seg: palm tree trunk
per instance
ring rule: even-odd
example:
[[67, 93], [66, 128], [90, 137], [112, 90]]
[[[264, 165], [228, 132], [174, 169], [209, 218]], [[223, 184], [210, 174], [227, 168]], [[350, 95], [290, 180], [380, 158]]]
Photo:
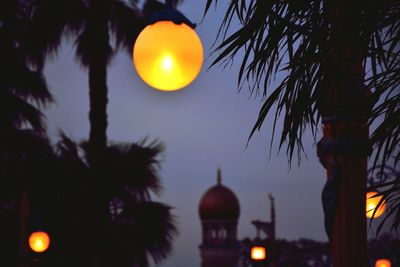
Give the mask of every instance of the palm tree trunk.
[[102, 176], [102, 167], [104, 163], [104, 157], [107, 144], [107, 102], [108, 104], [107, 70], [108, 60], [110, 52], [109, 42], [108, 13], [108, 0], [92, 0], [91, 5], [91, 16], [88, 23], [92, 23], [96, 29], [91, 41], [93, 52], [92, 57], [89, 63], [89, 86], [90, 108], [89, 114], [90, 126], [89, 144], [90, 156], [90, 163], [92, 171], [91, 182], [93, 195], [91, 196], [94, 210], [93, 223], [92, 229], [87, 229], [90, 233], [91, 252], [93, 259], [93, 267], [107, 266], [111, 266], [107, 260], [107, 255], [109, 231], [108, 204], [104, 189], [107, 185]]
[[324, 136], [319, 145], [320, 149], [324, 150], [324, 156], [320, 154], [322, 161], [326, 168], [328, 179], [327, 184], [331, 183], [335, 180], [336, 184], [335, 188], [329, 193], [334, 199], [334, 205], [330, 207], [332, 215], [328, 215], [330, 222], [326, 222], [332, 225], [328, 229], [331, 240], [334, 267], [367, 267], [367, 239], [365, 207], [367, 164], [367, 158], [364, 147], [368, 140], [368, 126], [362, 122], [336, 121], [325, 121], [323, 128]]
[[322, 112], [323, 116], [323, 138], [318, 144], [318, 154], [322, 164], [326, 169], [328, 178], [322, 194], [325, 217], [325, 227], [332, 245], [334, 267], [368, 267], [367, 244], [366, 217], [365, 205], [366, 197], [367, 165], [367, 158], [370, 152], [369, 145], [369, 129], [366, 118], [370, 110], [369, 99], [369, 92], [363, 84], [363, 76], [362, 71], [354, 72], [348, 69], [343, 69], [337, 65], [331, 73], [335, 73], [332, 78], [331, 88], [327, 91]]
[[[355, 54], [346, 59], [351, 63], [342, 65], [336, 60], [331, 60], [336, 63], [331, 66], [331, 78], [330, 86], [325, 97], [325, 103], [321, 113], [323, 114], [323, 137], [318, 146], [318, 155], [327, 172], [327, 181], [322, 194], [325, 216], [325, 226], [331, 241], [333, 262], [333, 267], [368, 267], [368, 261], [367, 248], [366, 203], [367, 160], [370, 153], [369, 136], [369, 128], [367, 120], [370, 109], [370, 91], [363, 85], [364, 73], [361, 62]], [[354, 50], [349, 48], [345, 54], [352, 54]]]
[[107, 116], [106, 112], [107, 104], [107, 90], [106, 77], [107, 73], [106, 64], [101, 58], [97, 62], [90, 63], [89, 70], [89, 86], [90, 108], [89, 114], [90, 126], [90, 130], [89, 141], [91, 149], [97, 152], [101, 152], [105, 149], [107, 141], [106, 133], [107, 125]]
[[358, 4], [350, 0], [337, 1], [332, 18], [333, 35], [329, 49], [330, 56], [326, 64], [327, 82], [328, 86], [319, 107], [323, 118], [323, 138], [318, 144], [318, 154], [322, 164], [327, 170], [327, 182], [324, 188], [322, 196], [325, 215], [325, 227], [331, 242], [333, 262], [334, 267], [368, 267], [367, 244], [366, 212], [365, 207], [366, 199], [367, 159], [370, 153], [369, 138], [369, 127], [367, 123], [367, 119], [371, 111], [370, 102], [370, 93], [364, 84], [365, 71], [362, 62], [361, 51], [366, 47], [365, 41], [359, 37], [361, 18], [354, 14], [362, 14], [358, 10]]
[[90, 23], [96, 26], [97, 31], [92, 40], [93, 47], [90, 49], [94, 49], [93, 56], [89, 65], [89, 87], [90, 109], [89, 113], [90, 129], [89, 142], [91, 149], [95, 151], [94, 155], [100, 156], [106, 147], [107, 141], [106, 130], [107, 132], [107, 106], [108, 100], [107, 96], [108, 92], [107, 83], [107, 68], [109, 52], [109, 39], [107, 9], [107, 0], [96, 0], [92, 2], [92, 14]]

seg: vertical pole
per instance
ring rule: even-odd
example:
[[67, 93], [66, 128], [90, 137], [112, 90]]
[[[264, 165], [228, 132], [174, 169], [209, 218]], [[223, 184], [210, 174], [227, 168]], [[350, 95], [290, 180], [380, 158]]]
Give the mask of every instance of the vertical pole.
[[330, 26], [332, 31], [330, 46], [326, 48], [327, 57], [325, 63], [320, 66], [326, 74], [324, 88], [320, 88], [323, 94], [319, 100], [318, 107], [323, 118], [323, 138], [318, 144], [317, 152], [322, 164], [326, 169], [327, 177], [327, 182], [324, 188], [322, 197], [325, 215], [325, 227], [332, 246], [333, 267], [368, 267], [365, 206], [367, 171], [367, 158], [370, 154], [368, 118], [371, 112], [370, 93], [364, 84], [364, 72], [362, 52], [369, 45], [360, 36], [360, 25], [363, 19], [360, 5], [357, 1], [345, 0], [339, 0], [330, 6], [332, 13]]
[[363, 75], [359, 73], [352, 73], [347, 70], [336, 72], [336, 81], [329, 90], [325, 102], [326, 109], [323, 113], [323, 137], [319, 143], [317, 152], [322, 164], [326, 169], [328, 179], [322, 194], [325, 216], [325, 227], [331, 242], [333, 254], [333, 267], [368, 267], [367, 246], [367, 234], [365, 208], [367, 172], [367, 158], [370, 153], [369, 142], [369, 129], [366, 118], [370, 109], [369, 100], [369, 92], [363, 84]]
[[271, 259], [271, 267], [276, 267], [276, 263], [275, 246], [275, 240], [276, 228], [275, 219], [276, 221], [275, 208], [274, 199], [272, 195], [273, 194], [269, 194], [270, 203], [271, 207], [270, 209], [271, 223], [270, 221], [271, 229], [271, 237], [270, 235], [271, 243], [271, 249], [270, 247], [271, 253], [270, 251]]
[[[330, 232], [333, 255], [333, 267], [364, 267], [368, 266], [367, 257], [367, 238], [365, 210], [367, 156], [357, 152], [361, 152], [362, 148], [351, 145], [352, 142], [357, 142], [356, 139], [367, 141], [368, 133], [368, 128], [366, 124], [361, 122], [350, 122], [338, 121], [340, 122], [325, 121], [323, 128], [324, 136], [319, 145], [325, 145], [325, 149], [324, 162], [326, 167], [328, 179], [327, 183], [331, 183], [333, 179], [337, 179], [337, 185], [331, 196], [334, 196], [334, 204], [328, 212], [332, 213], [327, 231]], [[346, 147], [350, 150], [345, 153]], [[354, 135], [350, 139], [349, 135]], [[331, 144], [330, 149], [328, 144]]]
[[27, 231], [27, 225], [30, 212], [29, 200], [27, 190], [25, 189], [22, 194], [20, 202], [20, 206], [19, 210], [20, 216], [20, 230], [19, 251], [19, 259], [20, 261], [18, 266], [23, 267], [27, 267], [28, 265], [28, 254]]

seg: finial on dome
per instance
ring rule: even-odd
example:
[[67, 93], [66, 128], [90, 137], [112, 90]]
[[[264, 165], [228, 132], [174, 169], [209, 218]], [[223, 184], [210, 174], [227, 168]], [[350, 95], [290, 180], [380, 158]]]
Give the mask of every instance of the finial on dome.
[[222, 180], [221, 170], [220, 166], [218, 166], [217, 173], [217, 183], [218, 185], [221, 184]]

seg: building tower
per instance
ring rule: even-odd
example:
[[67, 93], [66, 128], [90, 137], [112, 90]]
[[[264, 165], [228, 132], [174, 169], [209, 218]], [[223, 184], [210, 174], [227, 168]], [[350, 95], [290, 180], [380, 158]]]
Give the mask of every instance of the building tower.
[[240, 255], [240, 246], [237, 237], [237, 226], [240, 213], [240, 207], [238, 199], [234, 193], [227, 187], [222, 184], [221, 171], [218, 167], [217, 176], [217, 184], [206, 191], [199, 204], [199, 214], [202, 225], [202, 243], [199, 247], [201, 256], [201, 267], [237, 267]]
[[270, 202], [270, 216], [271, 220], [269, 222], [257, 220], [252, 221], [252, 224], [256, 227], [257, 233], [256, 239], [255, 240], [259, 241], [260, 239], [260, 232], [264, 233], [264, 234], [269, 242], [269, 257], [270, 267], [275, 267], [276, 265], [275, 245], [276, 229], [276, 218], [275, 207], [274, 198], [270, 192], [269, 196]]

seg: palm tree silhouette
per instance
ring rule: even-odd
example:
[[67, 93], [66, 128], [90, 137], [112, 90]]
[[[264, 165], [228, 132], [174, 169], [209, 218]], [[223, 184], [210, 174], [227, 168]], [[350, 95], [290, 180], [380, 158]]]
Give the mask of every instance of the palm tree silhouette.
[[38, 155], [45, 155], [39, 151], [48, 147], [48, 143], [40, 141], [45, 139], [45, 123], [41, 108], [50, 103], [52, 99], [42, 72], [44, 59], [53, 47], [50, 42], [46, 47], [40, 46], [36, 39], [31, 40], [33, 30], [32, 19], [26, 15], [27, 6], [19, 1], [1, 1], [0, 6], [0, 55], [1, 59], [0, 66], [2, 73], [0, 80], [0, 182], [1, 234], [5, 238], [0, 249], [2, 262], [9, 266], [17, 266], [17, 250], [25, 250], [21, 238], [26, 226], [17, 218], [25, 215], [17, 213], [21, 205], [21, 197], [33, 183], [34, 179], [32, 172], [33, 163], [28, 166], [28, 161], [32, 163], [38, 160]]
[[[89, 137], [89, 144], [91, 148], [96, 151], [98, 156], [106, 148], [107, 142], [106, 132], [107, 128], [107, 104], [108, 100], [107, 95], [108, 88], [107, 83], [107, 69], [113, 55], [120, 49], [125, 49], [131, 53], [132, 45], [136, 37], [144, 25], [144, 18], [139, 11], [133, 2], [128, 3], [124, 1], [112, 0], [93, 0], [91, 1], [77, 1], [73, 11], [76, 15], [67, 26], [67, 31], [77, 37], [75, 42], [76, 46], [76, 57], [81, 66], [88, 71], [89, 81], [89, 89], [90, 105], [89, 118], [91, 127]], [[111, 44], [112, 39], [116, 43]]]
[[[7, 175], [12, 174], [19, 177], [8, 176], [10, 181], [16, 181], [16, 190], [21, 184], [18, 178], [29, 179], [29, 193], [35, 206], [39, 206], [51, 215], [46, 218], [59, 224], [61, 228], [54, 232], [58, 244], [53, 259], [62, 267], [71, 258], [76, 260], [70, 264], [76, 266], [116, 266], [115, 261], [120, 261], [121, 266], [129, 266], [134, 262], [142, 265], [148, 264], [148, 254], [157, 262], [165, 257], [170, 249], [172, 239], [176, 231], [169, 207], [161, 203], [151, 201], [150, 192], [158, 193], [161, 188], [155, 165], [159, 164], [155, 158], [160, 151], [160, 147], [154, 144], [143, 147], [131, 144], [127, 150], [122, 147], [107, 146], [106, 130], [107, 126], [107, 67], [113, 53], [120, 48], [126, 48], [130, 51], [132, 43], [144, 24], [144, 18], [134, 6], [123, 1], [111, 0], [84, 1], [80, 0], [57, 1], [43, 0], [20, 0], [1, 3], [0, 39], [7, 42], [0, 42], [1, 54], [5, 60], [1, 64], [7, 75], [0, 80], [2, 105], [0, 114], [2, 135], [7, 133], [13, 142], [9, 143], [7, 138], [1, 138], [2, 160], [7, 166], [1, 169], [1, 173]], [[59, 145], [59, 153], [47, 159], [47, 164], [28, 156], [27, 147], [31, 145], [27, 140], [45, 140], [42, 116], [38, 107], [48, 103], [51, 98], [41, 73], [46, 57], [55, 55], [64, 35], [76, 37], [77, 55], [79, 62], [89, 71], [90, 117], [91, 129], [89, 142], [80, 146], [65, 137]], [[111, 220], [108, 210], [116, 200], [121, 203], [125, 203], [123, 213], [114, 214], [118, 219], [118, 224]], [[134, 228], [139, 226], [152, 226], [146, 236], [133, 242], [131, 233], [147, 233]], [[50, 170], [59, 176], [76, 182], [72, 184], [65, 179], [60, 179], [65, 186], [58, 186], [51, 177]], [[157, 1], [148, 1], [145, 6], [146, 10], [161, 7]], [[74, 231], [81, 234], [84, 245], [76, 245]], [[21, 129], [26, 127], [34, 130], [23, 130], [19, 136], [11, 129]], [[153, 223], [146, 215], [148, 211], [155, 215]], [[47, 155], [51, 149], [42, 147], [40, 151]], [[72, 193], [76, 193], [75, 201], [67, 201]], [[116, 40], [113, 48], [110, 43], [110, 39]], [[50, 195], [54, 201], [50, 201], [44, 197]], [[133, 250], [126, 246], [134, 243]], [[125, 168], [123, 172], [113, 167]], [[31, 168], [19, 168], [28, 164]], [[41, 173], [39, 166], [47, 171]], [[140, 176], [134, 174], [143, 171]], [[129, 168], [136, 165], [137, 169]], [[117, 250], [118, 245], [122, 250]], [[133, 218], [137, 223], [133, 224]], [[74, 246], [78, 248], [76, 253]], [[51, 266], [53, 261], [49, 260]]]
[[[251, 92], [264, 95], [264, 102], [249, 138], [263, 125], [268, 114], [274, 113], [271, 143], [272, 144], [277, 124], [281, 124], [279, 148], [285, 146], [290, 163], [294, 154], [300, 157], [303, 151], [302, 137], [308, 127], [316, 140], [319, 124], [323, 124], [323, 138], [318, 144], [318, 155], [323, 166], [327, 171], [327, 182], [323, 191], [323, 203], [325, 215], [325, 226], [328, 236], [332, 240], [334, 267], [367, 266], [365, 202], [367, 158], [371, 153], [371, 147], [375, 148], [375, 162], [380, 161], [384, 164], [391, 160], [397, 167], [400, 162], [399, 146], [400, 142], [399, 106], [400, 40], [400, 6], [398, 1], [329, 1], [325, 0], [307, 1], [256, 1], [232, 0], [227, 8], [219, 33], [223, 41], [215, 48], [221, 52], [212, 64], [230, 62], [243, 48], [244, 54], [238, 74], [238, 86], [248, 83]], [[383, 195], [393, 206], [389, 214], [399, 214], [400, 207], [397, 195], [400, 183], [399, 177]], [[269, 88], [277, 73], [282, 75], [276, 88]], [[240, 25], [232, 34], [228, 33], [236, 18]], [[211, 6], [219, 0], [207, 0], [205, 14]], [[369, 136], [369, 127], [373, 122], [378, 125], [375, 131]], [[400, 220], [395, 218], [393, 228], [399, 228]]]
[[2, 71], [2, 76], [0, 80], [0, 134], [6, 134], [21, 129], [32, 129], [43, 134], [45, 129], [43, 119], [43, 115], [39, 108], [51, 102], [52, 98], [42, 73], [43, 65], [42, 63], [48, 49], [44, 48], [39, 49], [30, 38], [32, 29], [30, 18], [24, 15], [24, 7], [17, 1], [3, 1], [0, 5], [0, 55], [2, 59], [0, 63], [0, 68]]
[[[137, 266], [149, 266], [149, 255], [156, 264], [166, 258], [171, 249], [171, 243], [177, 232], [169, 206], [152, 200], [151, 194], [159, 195], [162, 189], [158, 172], [160, 165], [159, 158], [164, 146], [156, 141], [148, 143], [145, 139], [137, 144], [113, 144], [108, 146], [104, 154], [106, 158], [100, 170], [104, 179], [107, 179], [107, 187], [103, 188], [103, 197], [107, 204], [107, 210], [102, 210], [108, 219], [108, 223], [95, 227], [99, 223], [98, 218], [99, 214], [93, 208], [99, 200], [96, 189], [93, 185], [93, 179], [87, 178], [98, 174], [98, 169], [94, 169], [90, 159], [92, 151], [88, 142], [78, 145], [66, 136], [61, 134], [61, 139], [57, 146], [57, 155], [62, 165], [64, 175], [62, 180], [67, 181], [71, 190], [64, 191], [66, 200], [73, 191], [74, 197], [73, 206], [77, 209], [71, 210], [70, 204], [64, 204], [70, 207], [70, 215], [63, 214], [63, 219], [69, 222], [62, 234], [65, 246], [64, 257], [67, 261], [76, 262], [77, 257], [81, 260], [78, 266]], [[76, 241], [76, 235], [83, 238], [77, 245]], [[76, 258], [69, 258], [72, 253]], [[98, 247], [99, 240], [103, 244]]]
[[[30, 10], [34, 32], [37, 36], [31, 36], [31, 40], [38, 39], [35, 44], [39, 47], [45, 47], [44, 51], [54, 55], [60, 45], [63, 36], [73, 39], [76, 47], [76, 59], [88, 73], [89, 79], [89, 93], [90, 103], [89, 116], [90, 126], [89, 143], [91, 148], [98, 152], [92, 160], [96, 159], [107, 146], [107, 107], [108, 97], [107, 72], [108, 66], [114, 54], [120, 50], [126, 50], [131, 56], [133, 44], [137, 36], [145, 25], [146, 14], [150, 13], [155, 10], [160, 8], [164, 5], [155, 0], [146, 0], [142, 12], [138, 9], [135, 1], [108, 0], [64, 0], [60, 1], [40, 0], [25, 1], [21, 0], [22, 3], [29, 2]], [[58, 9], [63, 12], [53, 12]]]
[[[112, 152], [112, 147], [107, 147], [107, 104], [108, 100], [107, 71], [110, 60], [117, 50], [125, 49], [131, 53], [132, 45], [136, 37], [144, 26], [144, 17], [134, 5], [123, 1], [111, 0], [94, 0], [92, 1], [77, 1], [75, 14], [82, 14], [72, 19], [73, 23], [67, 26], [67, 31], [77, 37], [75, 42], [77, 48], [76, 53], [79, 63], [88, 71], [89, 79], [89, 88], [90, 108], [89, 115], [90, 125], [89, 142], [85, 144], [86, 158], [90, 167], [89, 177], [91, 177], [91, 185], [95, 190], [91, 192], [93, 199], [97, 199], [92, 206], [94, 210], [93, 216], [97, 221], [93, 226], [95, 230], [92, 239], [98, 241], [92, 243], [92, 247], [96, 250], [92, 253], [98, 257], [94, 260], [96, 265], [103, 266], [112, 266], [112, 256], [106, 253], [111, 248], [104, 242], [103, 238], [96, 235], [99, 231], [110, 231], [112, 225], [106, 212], [110, 200], [109, 189], [113, 188], [113, 184], [109, 178], [116, 174], [105, 175], [108, 167], [116, 162], [108, 154]], [[140, 191], [130, 195], [136, 198], [140, 195]], [[116, 40], [112, 47], [111, 40]], [[106, 235], [110, 239], [112, 234]], [[120, 162], [125, 159], [119, 158]], [[119, 170], [117, 174], [122, 175]]]

